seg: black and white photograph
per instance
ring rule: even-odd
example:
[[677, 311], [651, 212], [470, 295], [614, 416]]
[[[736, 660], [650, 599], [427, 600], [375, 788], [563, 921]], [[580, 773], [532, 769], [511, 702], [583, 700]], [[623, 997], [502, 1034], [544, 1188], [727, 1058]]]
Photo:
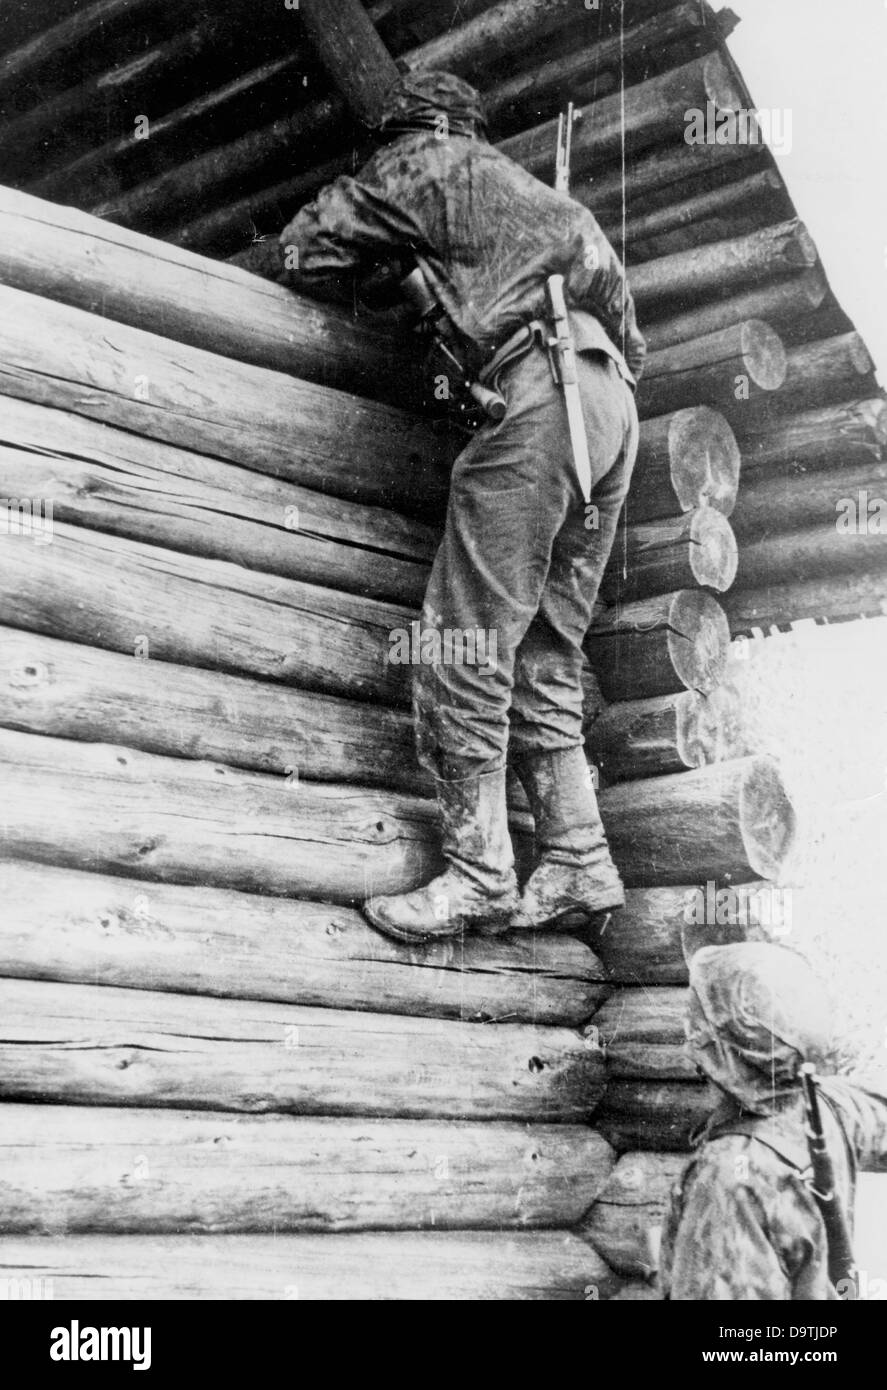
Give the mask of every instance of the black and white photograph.
[[[887, 147], [887, 4], [876, 0], [152, 0], [5, 0], [0, 12], [0, 1325], [29, 1369], [117, 1361], [121, 1372], [175, 1369], [165, 1318], [225, 1317], [209, 1305], [291, 1303], [279, 1326], [310, 1329], [303, 1303], [561, 1301], [697, 1305], [695, 1313], [613, 1309], [610, 1345], [674, 1336], [683, 1362], [843, 1366], [848, 1327], [875, 1327], [860, 1303], [887, 1301]], [[828, 1310], [726, 1308], [820, 1301]]]

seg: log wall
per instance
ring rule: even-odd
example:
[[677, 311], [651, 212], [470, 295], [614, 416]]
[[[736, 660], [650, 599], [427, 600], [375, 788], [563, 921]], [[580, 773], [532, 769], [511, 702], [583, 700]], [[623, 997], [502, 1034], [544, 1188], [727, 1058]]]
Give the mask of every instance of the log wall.
[[[602, 814], [630, 895], [624, 912], [563, 931], [407, 949], [372, 932], [356, 909], [365, 894], [420, 883], [439, 863], [434, 805], [412, 748], [408, 670], [388, 662], [391, 634], [415, 618], [438, 537], [457, 434], [429, 413], [412, 342], [396, 317], [322, 307], [274, 284], [274, 236], [302, 200], [350, 164], [363, 139], [298, 17], [281, 6], [273, 29], [244, 22], [242, 0], [226, 0], [219, 15], [107, 0], [101, 11], [32, 5], [0, 22], [0, 148], [12, 187], [0, 189], [0, 758], [3, 767], [0, 1090], [10, 1168], [0, 1201], [5, 1267], [53, 1277], [57, 1297], [101, 1297], [294, 1297], [553, 1298], [646, 1298], [667, 1191], [708, 1102], [680, 1050], [688, 955], [699, 943], [779, 934], [768, 908], [797, 843], [797, 812], [778, 764], [761, 754], [730, 675], [731, 639], [804, 617], [845, 618], [885, 611], [885, 557], [879, 532], [838, 534], [835, 503], [883, 492], [887, 412], [866, 349], [841, 311], [773, 160], [760, 144], [688, 145], [682, 135], [688, 105], [738, 111], [749, 97], [722, 40], [731, 23], [704, 4], [606, 3], [587, 13], [569, 0], [367, 5], [387, 50], [411, 67], [450, 67], [481, 86], [495, 141], [544, 179], [552, 175], [554, 119], [567, 98], [588, 108], [574, 135], [574, 195], [593, 209], [624, 255], [650, 349], [638, 461], [624, 520], [586, 646], [599, 697], [588, 708], [588, 755], [600, 773]], [[512, 823], [521, 865], [530, 860], [532, 825], [517, 798]], [[149, 112], [149, 139], [133, 139], [132, 103]], [[337, 76], [375, 100], [369, 69]]]

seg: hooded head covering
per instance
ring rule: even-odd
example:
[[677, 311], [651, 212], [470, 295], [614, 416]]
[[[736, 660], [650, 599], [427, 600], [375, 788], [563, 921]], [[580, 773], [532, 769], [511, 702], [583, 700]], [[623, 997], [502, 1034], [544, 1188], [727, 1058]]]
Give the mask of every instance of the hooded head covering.
[[404, 74], [394, 83], [384, 102], [379, 128], [382, 138], [391, 138], [408, 132], [427, 129], [457, 135], [486, 135], [486, 121], [481, 97], [474, 88], [453, 74], [443, 71], [429, 70]]
[[798, 1092], [800, 1064], [820, 1060], [828, 1044], [829, 1005], [826, 992], [805, 958], [783, 946], [767, 943], [740, 943], [699, 949], [690, 963], [690, 995], [687, 1024], [688, 1049], [694, 1061], [719, 1088], [734, 1097], [745, 1110], [758, 1115], [771, 1115]]

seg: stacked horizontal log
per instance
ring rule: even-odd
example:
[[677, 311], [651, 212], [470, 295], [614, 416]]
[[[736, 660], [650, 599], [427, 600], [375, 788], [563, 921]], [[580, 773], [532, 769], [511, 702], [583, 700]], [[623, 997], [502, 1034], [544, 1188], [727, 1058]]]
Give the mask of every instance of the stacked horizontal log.
[[[180, 244], [221, 251], [237, 249], [257, 224], [264, 230], [280, 229], [283, 211], [349, 165], [337, 106], [320, 100], [292, 117], [283, 117], [197, 159], [176, 173], [145, 182], [129, 194], [97, 206], [102, 213], [135, 225], [161, 226]], [[575, 8], [563, 3], [539, 5], [536, 0], [502, 0], [471, 20], [400, 56], [410, 68], [445, 68], [479, 81], [496, 56], [507, 61], [523, 60], [531, 77], [540, 76], [544, 91], [545, 75], [537, 73], [539, 45], [571, 25], [573, 47], [584, 30], [592, 39], [586, 62], [613, 65], [616, 45], [600, 38], [595, 16], [577, 16]], [[699, 33], [698, 15], [685, 8], [669, 28], [656, 18], [638, 26], [637, 36], [627, 44], [630, 62], [657, 50], [668, 33]], [[199, 217], [192, 213], [170, 229], [170, 217], [195, 208], [194, 191], [203, 188], [216, 203], [236, 189], [256, 182], [276, 167], [287, 175]], [[293, 147], [324, 150], [324, 163], [293, 175], [288, 168]], [[513, 93], [507, 82], [503, 92], [495, 85], [488, 91], [494, 118]], [[338, 146], [342, 152], [330, 159], [328, 151]]]
[[586, 650], [590, 664], [598, 677], [606, 700], [615, 700], [664, 694], [689, 688], [708, 694], [720, 681], [728, 655], [729, 629], [722, 609], [716, 599], [698, 589], [684, 589], [650, 598], [612, 605], [594, 616], [586, 639]]
[[419, 388], [414, 358], [403, 338], [333, 306], [323, 306], [229, 266], [159, 243], [151, 238], [9, 188], [0, 188], [0, 221], [2, 248], [0, 283], [223, 356], [364, 396], [397, 402], [419, 401]]
[[[255, 24], [253, 15], [244, 16], [235, 3], [221, 14], [202, 14], [193, 29], [179, 8], [179, 32], [172, 43], [158, 42], [140, 53], [138, 91], [154, 95], [149, 139], [134, 143], [130, 111], [146, 108], [111, 101], [103, 144], [89, 138], [88, 127], [78, 137], [79, 119], [61, 151], [41, 150], [34, 160], [43, 192], [53, 197], [74, 198], [83, 206], [101, 192], [107, 196], [138, 180], [160, 172], [165, 162], [205, 151], [252, 123], [322, 97], [331, 99], [328, 84], [319, 74], [317, 60], [304, 38], [298, 17], [284, 7]], [[84, 38], [89, 41], [97, 85], [104, 95], [119, 87], [135, 96], [128, 69], [118, 72], [118, 47], [103, 43], [107, 8], [123, 10], [132, 25], [134, 7], [106, 0], [80, 17]], [[398, 52], [411, 42], [413, 25], [400, 23], [400, 13], [409, 8], [409, 0], [389, 0], [369, 6], [370, 15]], [[430, 33], [448, 28], [456, 18], [465, 18], [482, 6], [443, 0], [431, 16]], [[183, 85], [181, 69], [187, 74], [187, 55], [201, 39], [210, 46], [193, 97]], [[80, 72], [62, 67], [58, 77], [66, 79], [56, 99], [65, 97], [79, 114], [83, 97]], [[70, 36], [61, 24], [40, 36], [40, 49], [70, 45]], [[230, 67], [226, 40], [232, 18], [235, 49]], [[33, 62], [34, 51], [21, 51], [19, 66]]]
[[12, 1134], [2, 1200], [3, 1235], [113, 1233], [124, 1224], [134, 1234], [218, 1234], [273, 1229], [278, 1233], [465, 1228], [503, 1230], [572, 1226], [582, 1217], [610, 1174], [613, 1160], [608, 1144], [591, 1130], [573, 1125], [535, 1125], [532, 1130], [512, 1122], [473, 1123], [296, 1117], [153, 1109], [9, 1104], [4, 1112]]
[[582, 1123], [590, 1118], [604, 1088], [604, 1065], [600, 1053], [571, 1028], [503, 1023], [491, 1028], [455, 1021], [155, 992], [11, 979], [0, 982], [5, 1035], [0, 1047], [0, 1095], [3, 1099], [59, 1103], [332, 1115], [395, 1115], [405, 1118], [488, 1119]]
[[729, 685], [723, 682], [706, 695], [694, 690], [682, 690], [668, 695], [620, 701], [612, 704], [593, 721], [588, 733], [589, 756], [609, 784], [685, 770], [744, 756], [751, 751], [744, 734], [740, 711]]
[[706, 404], [734, 414], [752, 400], [757, 403], [782, 386], [786, 379], [787, 365], [784, 347], [774, 330], [761, 320], [750, 320], [649, 355], [638, 397], [638, 409], [646, 418], [696, 404]]
[[[739, 111], [746, 98], [705, 6], [626, 4], [627, 28], [540, 0], [419, 7], [408, 1], [367, 7], [391, 49], [413, 66], [451, 67], [483, 87], [503, 149], [549, 179], [556, 109], [567, 96], [592, 103], [574, 129], [574, 189], [624, 251], [649, 348], [638, 466], [586, 648], [607, 705], [588, 730], [606, 832], [629, 889], [626, 910], [560, 933], [460, 941], [413, 950], [378, 937], [355, 909], [367, 893], [413, 887], [440, 866], [431, 784], [413, 755], [408, 669], [388, 661], [392, 634], [414, 620], [438, 533], [455, 439], [425, 417], [411, 342], [390, 321], [325, 308], [183, 246], [232, 251], [278, 226], [320, 182], [350, 167], [354, 130], [306, 44], [268, 57], [257, 40], [228, 73], [224, 34], [193, 13], [175, 38], [159, 29], [139, 68], [161, 93], [194, 45], [211, 45], [221, 86], [161, 104], [143, 151], [126, 131], [100, 149], [75, 136], [33, 169], [32, 188], [164, 233], [167, 242], [0, 189], [0, 491], [25, 522], [31, 499], [52, 500], [53, 528], [21, 525], [0, 538], [0, 753], [6, 790], [0, 883], [11, 911], [0, 928], [0, 1095], [17, 1138], [2, 1214], [10, 1263], [55, 1270], [56, 1296], [87, 1296], [97, 1267], [121, 1296], [298, 1296], [645, 1297], [650, 1273], [667, 1190], [708, 1101], [681, 1051], [688, 954], [700, 943], [768, 933], [759, 909], [796, 848], [796, 810], [779, 767], [758, 752], [726, 672], [731, 635], [775, 620], [879, 610], [885, 567], [876, 537], [835, 533], [834, 502], [883, 490], [885, 415], [866, 350], [837, 306], [771, 160], [759, 145], [687, 145], [687, 108]], [[45, 87], [43, 109], [13, 108], [19, 162], [53, 113], [76, 111], [111, 73], [137, 91], [115, 53], [99, 47], [77, 80]], [[9, 89], [65, 35], [87, 34], [81, 21], [15, 58]], [[531, 847], [529, 818], [516, 810], [511, 822], [522, 872]], [[309, 80], [291, 103], [293, 74]]]
[[3, 1244], [9, 1273], [27, 1290], [51, 1279], [54, 1296], [79, 1302], [94, 1299], [236, 1299], [329, 1301], [378, 1300], [606, 1300], [618, 1291], [620, 1280], [586, 1240], [561, 1230], [506, 1232], [362, 1232], [358, 1233], [140, 1236], [136, 1235], [11, 1238]]
[[274, 898], [198, 885], [185, 886], [88, 873], [17, 859], [0, 863], [0, 878], [7, 907], [0, 929], [0, 974], [5, 977], [155, 990], [397, 1014], [477, 1021], [582, 1025], [605, 998], [609, 988], [600, 965], [580, 943], [567, 935], [516, 936], [505, 944], [477, 936], [462, 943], [442, 942], [417, 957], [370, 929], [361, 915], [352, 909], [302, 899]]
[[735, 504], [739, 478], [740, 456], [734, 433], [722, 415], [705, 405], [642, 421], [638, 451], [632, 481], [628, 516], [633, 523], [669, 518], [706, 505], [729, 517]]
[[736, 575], [738, 555], [734, 534], [724, 515], [712, 507], [700, 507], [681, 515], [626, 528], [623, 545], [617, 549], [604, 578], [601, 590], [603, 596], [621, 597], [626, 601], [663, 593], [670, 593], [695, 585], [722, 592], [731, 586]]
[[[251, 129], [232, 142], [142, 184], [122, 196], [99, 204], [96, 210], [114, 220], [151, 229], [168, 229], [174, 219], [187, 215], [174, 234], [181, 243], [199, 246], [219, 245], [226, 224], [238, 229], [253, 216], [270, 200], [276, 203], [282, 194], [264, 189], [260, 198], [249, 198], [244, 206], [227, 207], [210, 228], [204, 215], [197, 223], [193, 214], [207, 196], [217, 201], [242, 185], [245, 179], [255, 185], [268, 170], [286, 165], [293, 148], [340, 150], [344, 169], [349, 129], [344, 101], [337, 93], [313, 101], [291, 116], [285, 115], [259, 129]], [[475, 66], [489, 62], [493, 50], [507, 55], [564, 27], [576, 13], [566, 0], [541, 6], [534, 0], [508, 0], [400, 56], [409, 68], [443, 68], [471, 76]]]
[[0, 391], [5, 395], [67, 409], [161, 441], [211, 455], [337, 495], [381, 504], [418, 507], [443, 493], [451, 450], [425, 420], [402, 410], [194, 347], [4, 286], [0, 290]]
[[[147, 754], [124, 748], [1, 730], [0, 757], [6, 779], [9, 816], [2, 840], [6, 856], [177, 883], [203, 883], [227, 888], [356, 904], [370, 892], [405, 892], [431, 877], [441, 867], [433, 803], [416, 796], [300, 779], [294, 764], [283, 778], [234, 770], [226, 766]], [[627, 882], [641, 886], [681, 880], [682, 874], [740, 880], [780, 869], [795, 840], [795, 821], [790, 799], [774, 765], [765, 759], [748, 758], [682, 775], [626, 784], [603, 792], [600, 803], [607, 831]], [[516, 815], [517, 850], [526, 864], [528, 821]], [[248, 834], [230, 827], [248, 824]], [[41, 810], [41, 797], [53, 802]]]

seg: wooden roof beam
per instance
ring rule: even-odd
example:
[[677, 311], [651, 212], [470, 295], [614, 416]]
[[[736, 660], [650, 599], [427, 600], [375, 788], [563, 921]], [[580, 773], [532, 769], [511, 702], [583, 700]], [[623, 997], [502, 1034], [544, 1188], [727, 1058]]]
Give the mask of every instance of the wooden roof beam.
[[365, 126], [372, 127], [378, 123], [386, 95], [400, 74], [397, 65], [382, 41], [368, 13], [359, 0], [338, 0], [332, 5], [326, 0], [300, 0], [299, 10], [308, 39], [352, 113]]

